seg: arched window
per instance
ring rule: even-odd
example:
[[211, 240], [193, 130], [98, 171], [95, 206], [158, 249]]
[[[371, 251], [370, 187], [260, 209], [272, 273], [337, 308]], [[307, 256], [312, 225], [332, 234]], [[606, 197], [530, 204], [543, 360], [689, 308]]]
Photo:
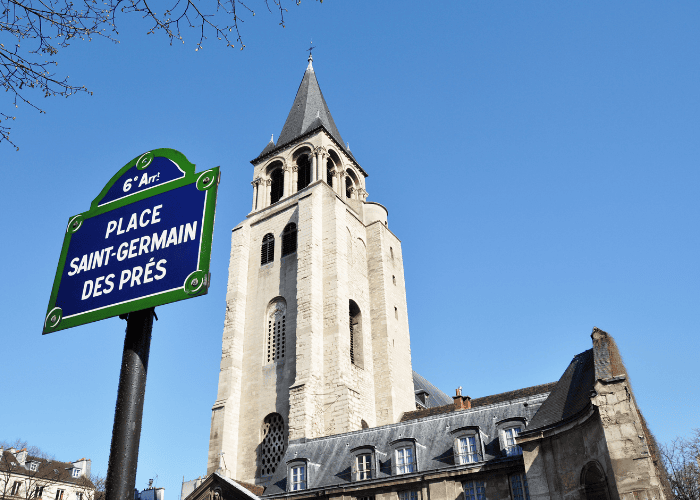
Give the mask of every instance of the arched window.
[[285, 256], [297, 252], [297, 228], [295, 223], [289, 223], [284, 229], [282, 236], [282, 256]]
[[301, 190], [309, 185], [311, 180], [311, 167], [308, 155], [301, 155], [297, 160], [298, 173], [297, 182], [297, 191]]
[[349, 302], [349, 319], [350, 341], [350, 359], [352, 364], [363, 368], [362, 343], [361, 312], [358, 305], [351, 299]]
[[599, 463], [592, 461], [585, 465], [582, 471], [581, 478], [581, 484], [585, 487], [586, 500], [608, 500], [609, 497], [608, 492], [606, 477]]
[[261, 252], [261, 265], [264, 265], [273, 261], [274, 259], [274, 237], [270, 232], [264, 236], [262, 243]]
[[271, 185], [271, 198], [270, 203], [273, 204], [280, 200], [282, 198], [284, 190], [284, 172], [281, 168], [277, 168], [272, 172], [271, 177], [272, 184]]
[[266, 316], [267, 322], [267, 330], [266, 349], [265, 354], [267, 363], [284, 360], [286, 344], [286, 302], [281, 297], [269, 303]]
[[345, 179], [346, 189], [346, 198], [352, 198], [352, 196], [354, 188], [354, 184], [350, 176], [348, 174]]
[[261, 430], [260, 461], [260, 473], [263, 477], [273, 475], [286, 449], [286, 438], [284, 430], [284, 422], [280, 414], [276, 413], [271, 413], [265, 417]]
[[334, 170], [335, 166], [332, 160], [330, 158], [327, 160], [326, 177], [326, 181], [328, 185], [332, 187], [333, 186], [333, 182]]

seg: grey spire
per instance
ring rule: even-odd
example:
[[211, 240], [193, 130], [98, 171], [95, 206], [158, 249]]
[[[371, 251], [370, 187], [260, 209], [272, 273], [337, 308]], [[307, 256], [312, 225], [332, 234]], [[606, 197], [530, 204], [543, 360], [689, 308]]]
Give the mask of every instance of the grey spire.
[[273, 139], [274, 135], [272, 135], [270, 140], [263, 150], [262, 151], [259, 156], [263, 156], [264, 155], [275, 148], [275, 144]]
[[290, 142], [321, 125], [327, 130], [340, 145], [344, 143], [335, 124], [321, 91], [312, 65], [312, 60], [310, 55], [308, 65], [297, 93], [292, 107], [277, 141], [277, 146], [281, 146]]

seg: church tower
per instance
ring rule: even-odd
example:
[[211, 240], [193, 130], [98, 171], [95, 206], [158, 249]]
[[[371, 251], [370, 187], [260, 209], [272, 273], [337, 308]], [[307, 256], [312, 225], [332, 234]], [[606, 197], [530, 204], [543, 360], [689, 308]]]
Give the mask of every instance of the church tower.
[[271, 140], [253, 161], [253, 207], [243, 222], [233, 229], [217, 401], [213, 404], [207, 473], [217, 471], [237, 480], [266, 485], [277, 467], [289, 442], [331, 435], [397, 422], [405, 411], [415, 410], [415, 403], [401, 243], [388, 227], [387, 210], [379, 203], [367, 201], [366, 173], [343, 142], [320, 89], [310, 60], [277, 143]]

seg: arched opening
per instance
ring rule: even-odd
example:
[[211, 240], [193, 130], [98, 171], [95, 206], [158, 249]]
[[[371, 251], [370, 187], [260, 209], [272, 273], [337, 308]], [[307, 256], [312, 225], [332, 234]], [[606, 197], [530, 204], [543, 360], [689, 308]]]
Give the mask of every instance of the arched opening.
[[264, 237], [262, 242], [261, 253], [261, 265], [264, 265], [268, 263], [273, 262], [274, 258], [274, 237], [271, 233], [267, 233]]
[[284, 454], [287, 445], [283, 419], [279, 413], [270, 413], [264, 419], [261, 429], [261, 439], [259, 459], [259, 469], [261, 477], [271, 476], [276, 470]]
[[308, 156], [304, 154], [299, 157], [296, 162], [298, 168], [297, 187], [297, 191], [301, 190], [309, 185], [311, 180], [311, 166], [310, 161]]
[[598, 462], [592, 461], [585, 465], [581, 474], [581, 483], [585, 490], [586, 500], [609, 500], [606, 476]]
[[362, 349], [363, 345], [362, 338], [362, 331], [361, 312], [359, 306], [353, 300], [349, 300], [349, 321], [350, 343], [350, 359], [352, 364], [361, 368], [363, 367], [363, 356]]
[[351, 199], [358, 199], [359, 197], [357, 192], [361, 185], [359, 179], [351, 167], [346, 170], [345, 182], [346, 198]]
[[332, 187], [333, 185], [333, 179], [334, 175], [335, 165], [332, 159], [328, 157], [326, 168], [326, 181], [328, 185]]
[[352, 180], [349, 175], [346, 175], [345, 182], [346, 198], [351, 199], [353, 198], [354, 189], [354, 184]]
[[297, 252], [297, 227], [295, 223], [289, 223], [284, 229], [282, 236], [282, 256], [285, 256]]
[[266, 324], [267, 332], [265, 354], [265, 362], [270, 363], [284, 361], [286, 346], [286, 301], [281, 297], [272, 300], [268, 306], [266, 316]]
[[271, 187], [271, 198], [270, 203], [273, 204], [280, 200], [283, 196], [284, 190], [284, 172], [282, 168], [276, 168], [272, 173], [270, 177], [272, 182]]

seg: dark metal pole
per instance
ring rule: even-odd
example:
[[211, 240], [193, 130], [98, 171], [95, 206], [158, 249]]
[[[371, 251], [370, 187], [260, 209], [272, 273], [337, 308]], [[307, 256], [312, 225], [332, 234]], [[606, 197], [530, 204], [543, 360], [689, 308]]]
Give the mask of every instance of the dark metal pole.
[[128, 313], [127, 324], [119, 383], [106, 483], [106, 500], [133, 500], [141, 429], [153, 319], [155, 314], [154, 308]]

